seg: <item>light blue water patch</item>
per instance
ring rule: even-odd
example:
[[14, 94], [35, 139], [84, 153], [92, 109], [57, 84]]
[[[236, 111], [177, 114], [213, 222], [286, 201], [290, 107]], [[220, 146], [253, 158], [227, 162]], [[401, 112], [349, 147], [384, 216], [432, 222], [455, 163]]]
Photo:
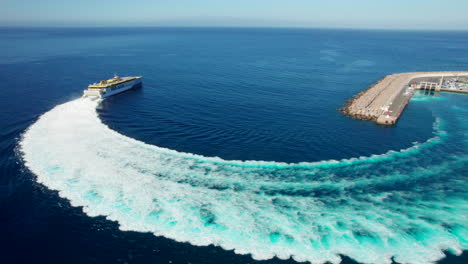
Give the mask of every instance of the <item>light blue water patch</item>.
[[447, 99], [446, 97], [438, 95], [430, 94], [427, 93], [422, 91], [416, 91], [411, 100], [411, 102], [427, 102], [442, 101], [446, 101]]
[[[239, 254], [251, 254], [254, 259], [287, 258], [315, 263], [339, 263], [343, 254], [363, 263], [391, 263], [392, 258], [401, 263], [430, 263], [444, 257], [444, 250], [459, 254], [468, 248], [466, 217], [468, 213], [467, 195], [468, 155], [466, 144], [468, 123], [464, 114], [456, 109], [434, 104], [435, 121], [433, 127], [433, 137], [424, 142], [417, 142], [405, 149], [364, 157], [316, 162], [284, 163], [269, 161], [231, 161], [176, 151], [147, 144], [122, 135], [102, 124], [95, 110], [96, 102], [80, 99], [56, 107], [39, 118], [25, 133], [20, 144], [26, 166], [36, 174], [39, 182], [57, 191], [74, 206], [83, 206], [83, 210], [90, 216], [103, 215], [118, 222], [122, 230], [148, 232], [197, 245], [216, 245]], [[420, 101], [431, 102], [432, 98], [423, 97]], [[439, 107], [447, 110], [442, 114]]]

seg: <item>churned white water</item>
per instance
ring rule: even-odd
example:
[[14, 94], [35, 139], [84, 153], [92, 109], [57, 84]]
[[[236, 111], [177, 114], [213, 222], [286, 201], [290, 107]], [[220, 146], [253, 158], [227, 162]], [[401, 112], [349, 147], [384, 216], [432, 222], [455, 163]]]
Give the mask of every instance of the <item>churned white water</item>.
[[408, 149], [367, 157], [343, 160], [293, 164], [257, 161], [232, 161], [179, 152], [146, 144], [115, 132], [101, 122], [96, 111], [97, 103], [86, 99], [78, 99], [58, 106], [41, 116], [24, 134], [20, 144], [25, 164], [37, 177], [37, 181], [58, 192], [74, 206], [82, 206], [85, 213], [90, 216], [102, 215], [119, 223], [120, 229], [147, 232], [196, 245], [213, 244], [240, 254], [251, 254], [254, 259], [287, 258], [315, 263], [340, 263], [340, 255], [345, 255], [363, 263], [391, 263], [392, 258], [401, 263], [430, 263], [443, 258], [445, 249], [457, 255], [468, 248], [467, 216], [468, 212], [467, 198], [460, 184], [467, 184], [462, 175], [457, 174], [465, 166], [468, 159], [466, 152], [453, 155], [446, 153], [442, 145], [448, 137], [440, 120], [434, 124], [434, 137], [423, 143], [418, 143]]

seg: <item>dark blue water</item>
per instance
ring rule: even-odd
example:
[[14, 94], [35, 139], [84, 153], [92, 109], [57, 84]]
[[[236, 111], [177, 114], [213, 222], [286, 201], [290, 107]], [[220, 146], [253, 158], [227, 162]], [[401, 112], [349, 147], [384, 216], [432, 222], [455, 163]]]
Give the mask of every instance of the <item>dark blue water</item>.
[[[451, 94], [417, 95], [395, 127], [386, 128], [342, 116], [337, 110], [346, 100], [389, 73], [412, 71], [467, 70], [468, 32], [421, 32], [283, 29], [186, 29], [160, 28], [46, 29], [2, 28], [0, 32], [0, 79], [2, 83], [0, 122], [0, 221], [2, 257], [8, 263], [50, 262], [86, 263], [121, 262], [126, 263], [256, 263], [250, 256], [233, 253], [254, 254], [255, 259], [268, 259], [276, 255], [286, 259], [298, 253], [283, 253], [286, 249], [302, 247], [295, 233], [284, 226], [262, 219], [272, 212], [263, 201], [269, 197], [284, 208], [294, 208], [295, 214], [314, 210], [309, 201], [299, 197], [309, 197], [354, 211], [336, 210], [333, 221], [362, 214], [369, 222], [379, 218], [361, 210], [365, 202], [381, 196], [395, 195], [392, 201], [368, 203], [372, 211], [390, 210], [391, 215], [379, 216], [395, 222], [393, 242], [382, 242], [382, 231], [362, 236], [367, 230], [340, 226], [351, 231], [356, 241], [351, 243], [337, 239], [322, 221], [332, 219], [323, 214], [301, 222], [298, 234], [318, 232], [322, 246], [313, 245], [317, 252], [326, 255], [328, 249], [343, 248], [338, 253], [356, 259], [360, 252], [355, 248], [365, 246], [383, 255], [414, 240], [422, 244], [395, 257], [414, 264], [417, 258], [440, 259], [433, 247], [454, 252], [458, 249], [466, 250], [467, 115], [468, 96]], [[80, 97], [83, 89], [90, 83], [113, 75], [144, 75], [144, 87], [110, 98], [96, 107], [103, 124], [127, 137], [179, 152], [176, 159], [160, 156], [160, 149], [150, 153], [136, 145], [119, 146], [117, 138], [104, 138], [91, 144], [78, 133], [60, 144], [53, 140], [61, 137], [62, 127], [53, 129], [45, 124], [40, 137], [31, 137], [32, 152], [46, 158], [43, 163], [50, 162], [56, 153], [69, 153], [76, 158], [73, 169], [74, 174], [90, 166], [93, 178], [105, 173], [109, 181], [121, 177], [96, 163], [92, 155], [115, 155], [119, 161], [155, 174], [155, 168], [144, 167], [154, 162], [158, 177], [182, 185], [187, 183], [198, 191], [216, 189], [219, 195], [206, 198], [235, 197], [246, 199], [258, 195], [251, 204], [263, 209], [253, 212], [252, 220], [259, 221], [235, 239], [224, 230], [201, 228], [198, 234], [209, 242], [202, 242], [186, 228], [195, 226], [195, 222], [181, 223], [150, 222], [154, 227], [132, 226], [135, 208], [144, 208], [146, 204], [126, 204], [130, 213], [105, 219], [94, 204], [107, 191], [97, 188], [83, 203], [72, 189], [52, 185], [49, 178], [37, 183], [37, 177], [25, 163], [19, 144], [26, 129], [37, 121], [38, 117], [58, 105]], [[197, 161], [212, 166], [203, 168], [206, 179], [180, 177], [199, 172], [198, 163], [179, 173], [186, 164], [180, 152], [202, 155]], [[87, 121], [75, 113], [57, 117], [55, 123], [67, 129]], [[224, 165], [223, 160], [276, 162], [253, 169], [243, 163]], [[72, 160], [57, 160], [58, 172], [45, 171], [54, 176], [64, 175]], [[217, 212], [214, 204], [204, 211], [214, 215], [207, 223], [219, 221], [230, 212]], [[185, 196], [183, 207], [193, 205], [198, 213], [202, 197]], [[455, 257], [449, 253], [442, 263], [465, 263], [468, 256]], [[91, 121], [85, 133], [110, 134]], [[223, 205], [236, 210], [248, 205], [235, 202], [233, 198]], [[90, 145], [81, 152], [72, 153], [78, 147], [66, 148], [78, 142]], [[300, 162], [304, 165], [277, 170], [278, 164]], [[270, 244], [249, 244], [248, 236], [260, 242], [264, 234]], [[351, 164], [349, 168], [315, 162], [334, 160], [339, 164]], [[93, 150], [92, 145], [114, 146], [115, 150]], [[271, 215], [295, 219], [289, 211]], [[78, 113], [90, 109], [81, 105], [71, 105]], [[247, 219], [235, 214], [231, 218], [239, 217], [239, 224], [248, 226]], [[154, 203], [164, 192], [160, 190], [150, 196]], [[256, 180], [268, 181], [272, 186], [263, 183], [251, 190], [247, 185], [257, 186]], [[180, 210], [181, 218], [193, 217], [187, 210]], [[265, 262], [273, 263], [294, 262], [274, 258]], [[405, 222], [395, 219], [401, 214], [413, 220]], [[357, 203], [345, 208], [346, 196]], [[350, 184], [358, 187], [360, 194], [348, 190]], [[429, 219], [431, 210], [440, 212], [437, 218]], [[355, 162], [348, 159], [381, 155]], [[438, 241], [450, 241], [449, 245], [438, 246]], [[364, 225], [362, 220], [350, 219], [355, 224]], [[425, 230], [417, 230], [416, 225], [427, 225]], [[233, 230], [234, 222], [222, 225]], [[209, 159], [203, 157], [219, 157], [222, 162]], [[249, 192], [249, 197], [234, 196]], [[323, 184], [320, 188], [310, 187], [315, 184]], [[300, 187], [284, 187], [297, 183]], [[228, 177], [236, 183], [226, 183]], [[243, 249], [241, 243], [253, 251]], [[137, 194], [131, 201], [140, 199]]]

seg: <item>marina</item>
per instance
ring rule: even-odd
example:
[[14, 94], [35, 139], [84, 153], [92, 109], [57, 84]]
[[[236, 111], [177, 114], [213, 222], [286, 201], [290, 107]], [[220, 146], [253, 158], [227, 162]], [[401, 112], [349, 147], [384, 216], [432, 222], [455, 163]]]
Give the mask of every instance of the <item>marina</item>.
[[393, 125], [395, 124], [416, 90], [423, 90], [431, 92], [452, 92], [468, 94], [468, 71], [449, 71], [445, 72], [420, 72], [400, 73], [388, 75], [367, 89], [354, 96], [353, 98], [346, 101], [346, 106], [338, 110], [342, 113], [356, 119], [373, 121], [381, 125]]

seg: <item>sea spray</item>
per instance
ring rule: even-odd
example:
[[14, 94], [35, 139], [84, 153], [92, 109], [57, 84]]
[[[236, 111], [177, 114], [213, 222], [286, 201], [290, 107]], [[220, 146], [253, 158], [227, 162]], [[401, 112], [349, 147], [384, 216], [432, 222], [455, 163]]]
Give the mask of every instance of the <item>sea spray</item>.
[[287, 258], [315, 263], [340, 263], [340, 255], [345, 255], [363, 263], [391, 263], [392, 258], [401, 263], [430, 263], [444, 257], [444, 249], [459, 254], [468, 248], [466, 218], [468, 214], [466, 179], [468, 155], [466, 151], [458, 155], [447, 153], [444, 144], [451, 144], [456, 140], [466, 145], [466, 132], [453, 135], [446, 132], [445, 123], [440, 117], [434, 124], [434, 137], [422, 143], [416, 143], [406, 149], [367, 157], [309, 163], [305, 162], [294, 164], [260, 161], [229, 161], [166, 149], [144, 143], [122, 135], [110, 129], [101, 122], [96, 112], [97, 103], [86, 99], [79, 99], [58, 106], [41, 116], [24, 134], [20, 144], [25, 164], [37, 177], [37, 181], [58, 192], [74, 206], [82, 206], [85, 213], [91, 216], [103, 215], [119, 223], [122, 230], [149, 232], [195, 245], [217, 245], [240, 254], [251, 254], [254, 259]]

